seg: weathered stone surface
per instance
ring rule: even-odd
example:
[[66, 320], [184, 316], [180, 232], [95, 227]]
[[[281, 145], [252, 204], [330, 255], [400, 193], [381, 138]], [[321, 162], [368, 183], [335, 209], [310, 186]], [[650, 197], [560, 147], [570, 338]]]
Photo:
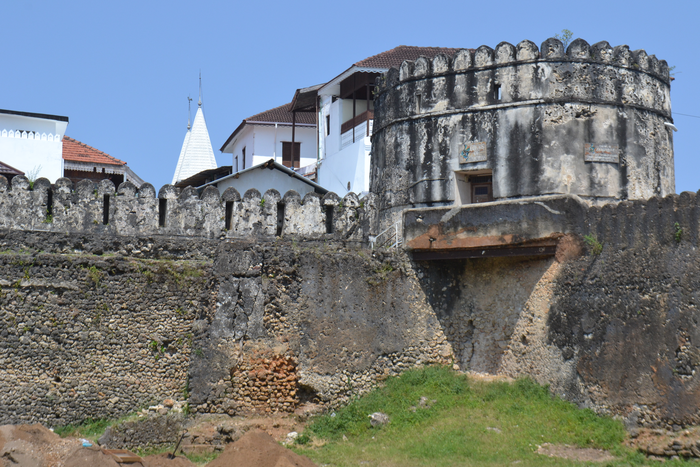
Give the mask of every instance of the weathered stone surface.
[[[396, 220], [395, 211], [404, 208], [455, 204], [459, 173], [492, 170], [494, 199], [553, 194], [575, 194], [595, 203], [642, 199], [674, 192], [672, 131], [663, 124], [671, 120], [669, 76], [642, 51], [631, 53], [625, 48], [612, 49], [604, 42], [590, 46], [581, 39], [573, 41], [566, 52], [558, 39], [550, 39], [542, 43], [541, 55], [534, 44], [525, 41], [516, 48], [506, 43], [499, 44], [495, 51], [483, 45], [475, 51], [473, 64], [465, 52], [455, 54], [452, 71], [433, 71], [427, 62], [407, 63], [400, 68], [401, 81], [384, 80], [375, 101], [375, 118], [372, 141], [371, 191], [378, 195], [383, 229]], [[616, 147], [620, 161], [585, 160], [585, 145], [590, 143], [595, 147]], [[463, 160], [464, 151], [474, 143], [486, 143], [485, 158]]]

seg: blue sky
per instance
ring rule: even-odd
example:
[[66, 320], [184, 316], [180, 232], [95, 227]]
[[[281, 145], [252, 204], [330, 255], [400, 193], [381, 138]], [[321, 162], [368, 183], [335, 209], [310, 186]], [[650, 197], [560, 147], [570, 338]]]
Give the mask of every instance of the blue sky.
[[641, 48], [676, 67], [671, 93], [675, 124], [680, 130], [674, 134], [677, 192], [700, 190], [700, 119], [678, 114], [700, 115], [700, 62], [697, 49], [700, 45], [700, 1], [507, 1], [493, 2], [445, 1], [263, 2], [200, 1], [137, 2], [37, 1], [27, 0], [2, 4], [0, 88], [0, 108], [69, 116], [68, 135], [127, 162], [139, 175], [157, 188], [171, 181], [187, 126], [187, 95], [197, 99], [199, 70], [203, 77], [204, 111], [218, 164], [231, 165], [230, 159], [218, 150], [243, 118], [291, 101], [295, 89], [327, 81], [357, 61], [399, 45], [478, 48], [482, 43], [494, 48], [501, 40], [515, 44], [526, 38], [538, 44], [565, 28], [592, 44], [605, 39], [613, 46], [627, 44], [633, 50]]

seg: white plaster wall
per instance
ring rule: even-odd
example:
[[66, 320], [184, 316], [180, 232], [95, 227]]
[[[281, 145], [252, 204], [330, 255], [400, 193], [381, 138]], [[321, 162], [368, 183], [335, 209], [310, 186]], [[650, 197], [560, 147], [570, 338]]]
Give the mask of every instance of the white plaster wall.
[[[253, 126], [246, 126], [236, 137], [230, 146], [231, 150], [226, 152], [232, 152], [232, 168], [233, 172], [240, 171], [253, 166], [252, 159], [255, 148], [255, 135], [253, 130]], [[243, 164], [242, 151], [244, 147], [246, 151], [246, 161], [245, 165]], [[238, 168], [236, 164], [236, 158], [238, 158]]]
[[[252, 163], [253, 166], [264, 162], [274, 157], [275, 161], [281, 164], [283, 163], [282, 152], [282, 142], [292, 142], [292, 130], [291, 126], [286, 126], [278, 125], [276, 132], [274, 126], [267, 126], [257, 125], [254, 127], [255, 137], [255, 150]], [[297, 126], [295, 130], [295, 142], [300, 142], [300, 167], [316, 163], [316, 143], [315, 128], [306, 126]]]
[[[318, 169], [318, 178], [317, 183], [329, 190], [334, 192], [342, 197], [350, 191], [360, 194], [369, 190], [369, 177], [370, 159], [369, 148], [370, 142], [369, 138], [362, 138], [348, 146], [341, 151], [331, 155], [327, 155], [322, 161]], [[350, 190], [347, 189], [347, 182], [350, 182]]]
[[[282, 142], [292, 142], [292, 125], [278, 125], [276, 129], [274, 125], [259, 125], [249, 124], [238, 134], [226, 152], [232, 152], [232, 163], [233, 171], [236, 172], [236, 155], [239, 159], [238, 171], [244, 170], [242, 163], [242, 149], [246, 147], [246, 161], [245, 168], [249, 168], [273, 158], [282, 165]], [[307, 126], [297, 126], [295, 130], [295, 142], [301, 143], [301, 152], [300, 167], [316, 163], [316, 128]]]
[[288, 190], [296, 190], [302, 197], [307, 193], [313, 191], [313, 187], [305, 183], [278, 170], [274, 170], [264, 168], [260, 168], [247, 172], [237, 179], [232, 177], [216, 184], [221, 194], [229, 187], [233, 187], [239, 192], [242, 197], [248, 189], [255, 188], [262, 194], [269, 189], [277, 189], [283, 197]]
[[[333, 103], [331, 96], [326, 96], [322, 98], [321, 107], [321, 123], [319, 126], [319, 140], [322, 147], [320, 153], [322, 158], [337, 153], [340, 148], [340, 138], [342, 103], [340, 99]], [[327, 114], [331, 116], [330, 125], [331, 129], [330, 134], [327, 135], [325, 123]]]
[[[44, 177], [53, 183], [59, 178], [63, 176], [62, 139], [65, 133], [67, 122], [23, 116], [0, 114], [0, 161], [5, 163], [23, 172], [27, 175], [38, 169], [37, 178]], [[9, 137], [9, 131], [23, 130], [37, 134], [42, 138], [46, 134], [47, 140], [26, 137], [22, 138]], [[55, 141], [48, 141], [48, 134], [52, 134]]]

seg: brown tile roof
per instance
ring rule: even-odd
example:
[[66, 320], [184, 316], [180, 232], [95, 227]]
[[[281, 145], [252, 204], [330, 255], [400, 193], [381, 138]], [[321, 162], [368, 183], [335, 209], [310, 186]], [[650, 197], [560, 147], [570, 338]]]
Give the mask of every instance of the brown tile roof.
[[461, 48], [424, 47], [420, 47], [400, 45], [392, 49], [367, 58], [354, 64], [354, 66], [372, 68], [384, 68], [399, 67], [404, 60], [415, 60], [421, 56], [432, 58], [440, 54], [444, 54], [450, 57], [454, 55]]
[[125, 165], [126, 163], [103, 152], [76, 140], [64, 135], [63, 142], [62, 156], [64, 160], [80, 162], [103, 164], [120, 165]]
[[13, 167], [9, 166], [9, 165], [2, 162], [0, 162], [0, 174], [19, 175], [24, 175], [24, 172], [18, 170]]
[[[290, 108], [290, 104], [284, 104], [284, 105], [268, 110], [252, 116], [245, 119], [245, 122], [259, 122], [282, 123], [292, 123], [292, 112], [288, 110]], [[303, 112], [297, 112], [296, 117], [296, 124], [315, 124], [315, 113]]]
[[[265, 123], [281, 123], [292, 124], [292, 117], [293, 113], [288, 110], [292, 103], [288, 103], [260, 113], [244, 119], [241, 123], [233, 132], [219, 150], [223, 152], [225, 148], [244, 127], [246, 123], [262, 122]], [[307, 124], [316, 125], [315, 117], [317, 114], [309, 112], [296, 112], [296, 124]]]

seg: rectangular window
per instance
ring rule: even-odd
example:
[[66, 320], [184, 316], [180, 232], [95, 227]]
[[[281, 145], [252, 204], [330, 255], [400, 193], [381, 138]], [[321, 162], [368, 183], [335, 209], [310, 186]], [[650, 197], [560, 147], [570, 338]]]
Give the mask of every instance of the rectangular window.
[[327, 136], [330, 135], [330, 115], [326, 115], [326, 134]]
[[492, 180], [492, 175], [475, 175], [468, 178], [471, 185], [472, 191], [471, 203], [475, 203], [488, 202], [493, 201]]
[[282, 142], [283, 165], [287, 167], [294, 168], [300, 168], [300, 143], [295, 141], [294, 146], [294, 150], [292, 155], [292, 142]]
[[246, 147], [243, 147], [242, 150], [242, 170], [245, 170], [246, 166]]

